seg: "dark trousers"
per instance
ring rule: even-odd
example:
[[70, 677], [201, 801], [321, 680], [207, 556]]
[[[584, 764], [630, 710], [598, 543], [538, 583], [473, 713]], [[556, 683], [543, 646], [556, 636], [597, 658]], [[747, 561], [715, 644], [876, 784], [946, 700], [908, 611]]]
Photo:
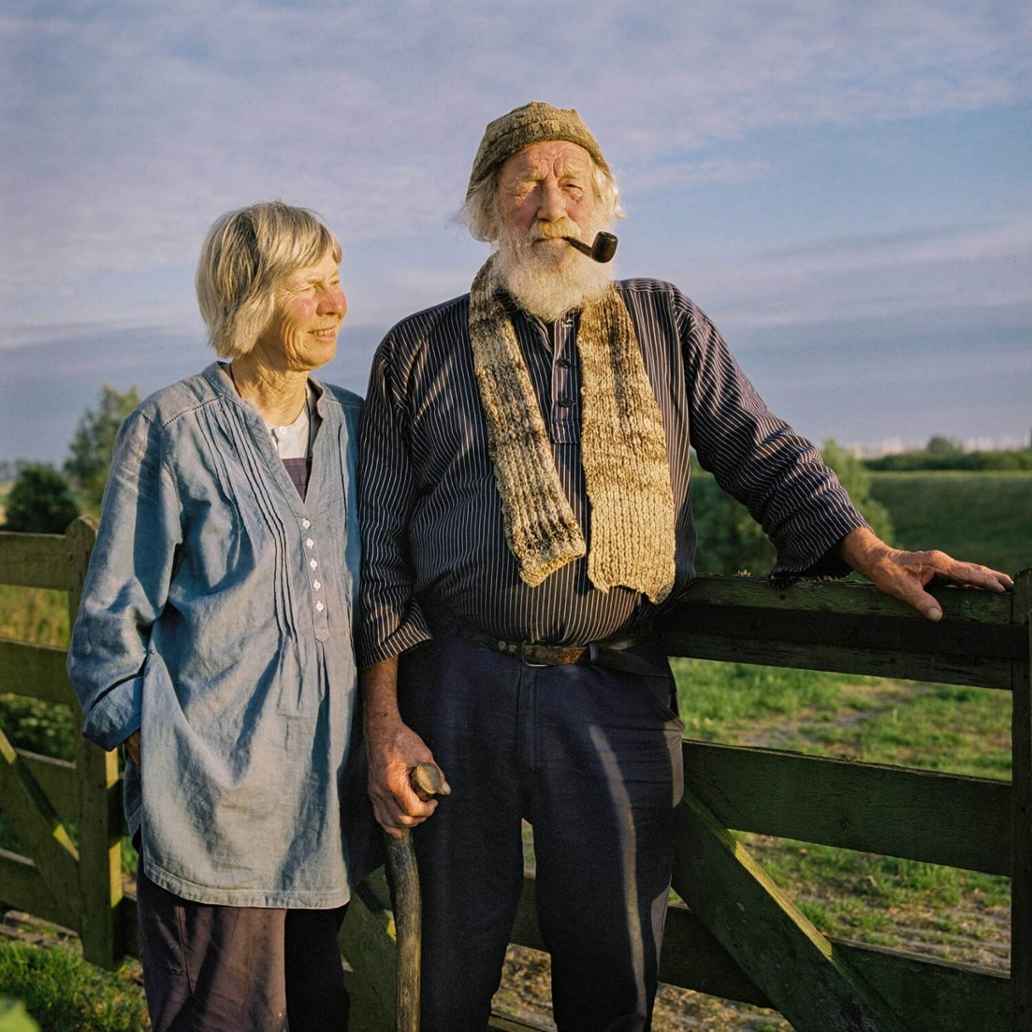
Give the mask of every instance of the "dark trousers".
[[183, 899], [152, 883], [140, 868], [137, 887], [142, 959], [148, 1007], [154, 1032], [284, 1032], [347, 1031], [349, 1005], [336, 935], [345, 910], [295, 910], [208, 905]]
[[650, 1028], [671, 871], [673, 811], [682, 794], [681, 724], [674, 711], [671, 675], [640, 677], [585, 666], [532, 667], [461, 638], [438, 638], [402, 657], [399, 695], [403, 717], [427, 742], [452, 785], [452, 793], [414, 834], [423, 893], [423, 1032], [480, 1032], [486, 1027], [520, 893], [523, 871], [521, 817], [533, 824], [539, 924], [552, 960], [553, 1012], [560, 1032], [636, 1032]]

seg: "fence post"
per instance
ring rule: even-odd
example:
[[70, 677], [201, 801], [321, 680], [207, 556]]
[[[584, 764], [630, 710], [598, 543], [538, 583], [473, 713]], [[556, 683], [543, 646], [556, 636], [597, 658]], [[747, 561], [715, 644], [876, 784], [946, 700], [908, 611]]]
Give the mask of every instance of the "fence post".
[[1011, 932], [1012, 1027], [1017, 1032], [1032, 1032], [1032, 570], [1026, 570], [1017, 575], [1012, 604], [1012, 622], [1024, 628], [1024, 661], [1013, 662], [1012, 773], [1012, 838], [1013, 846]]
[[[121, 822], [118, 791], [119, 775], [117, 753], [105, 751], [80, 737], [77, 765], [80, 797], [79, 850], [79, 889], [81, 904], [80, 936], [85, 958], [93, 963], [108, 968], [117, 966], [123, 953], [119, 906], [123, 897], [121, 859]], [[93, 520], [81, 517], [70, 525], [65, 534], [68, 554], [76, 584], [69, 592], [69, 623], [73, 625], [79, 605], [90, 552], [97, 536]]]

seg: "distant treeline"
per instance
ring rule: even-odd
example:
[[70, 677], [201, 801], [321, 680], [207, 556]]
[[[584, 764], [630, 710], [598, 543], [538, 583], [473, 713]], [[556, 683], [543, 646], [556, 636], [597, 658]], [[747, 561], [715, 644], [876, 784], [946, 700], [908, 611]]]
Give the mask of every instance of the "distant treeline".
[[1019, 471], [1032, 471], [1032, 448], [1023, 449], [984, 451], [933, 451], [926, 449], [892, 454], [873, 459], [864, 460], [865, 466], [872, 471]]

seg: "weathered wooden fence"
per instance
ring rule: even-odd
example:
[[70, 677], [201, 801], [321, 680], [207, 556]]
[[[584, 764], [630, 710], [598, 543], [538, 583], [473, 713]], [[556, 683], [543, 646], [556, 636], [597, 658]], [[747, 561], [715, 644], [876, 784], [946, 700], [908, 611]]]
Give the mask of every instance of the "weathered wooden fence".
[[[1013, 773], [1011, 783], [904, 768], [848, 762], [773, 750], [684, 741], [686, 792], [678, 823], [673, 885], [691, 909], [671, 908], [660, 976], [667, 983], [778, 1009], [802, 1032], [1032, 1032], [1032, 571], [1025, 571], [1007, 596], [951, 589], [936, 590], [945, 618], [934, 625], [870, 588], [849, 584], [806, 583], [782, 590], [749, 578], [703, 578], [666, 620], [663, 631], [670, 655], [907, 678], [1011, 691], [1013, 698]], [[802, 915], [732, 833], [737, 829], [1012, 877], [1011, 976], [828, 937]], [[83, 743], [76, 765], [14, 750], [0, 728], [0, 808], [12, 821], [31, 858], [0, 851], [0, 901], [80, 931], [88, 958], [106, 966], [137, 950], [134, 900], [123, 895], [118, 847], [121, 833], [116, 758]], [[393, 925], [382, 875], [359, 888], [342, 932], [342, 947], [353, 969], [354, 1032], [385, 1032], [392, 1028]], [[0, 583], [65, 589], [75, 612], [93, 530], [78, 520], [64, 537], [0, 534]], [[61, 650], [0, 640], [0, 690], [73, 705]], [[512, 941], [541, 949], [534, 907], [534, 880], [527, 879]], [[530, 1027], [499, 1014], [495, 1028], [516, 1030]], [[78, 821], [78, 850], [61, 821]]]
[[[126, 915], [122, 890], [120, 785], [117, 757], [80, 740], [75, 763], [15, 749], [0, 727], [0, 808], [30, 856], [0, 850], [0, 902], [32, 913], [79, 932], [86, 958], [100, 965], [112, 967], [124, 955]], [[95, 538], [94, 526], [86, 519], [78, 519], [63, 536], [0, 533], [0, 584], [66, 590], [70, 619], [77, 610], [88, 557]], [[65, 649], [0, 639], [0, 691], [79, 708], [65, 672]], [[66, 826], [71, 820], [78, 828], [78, 846], [74, 844]]]

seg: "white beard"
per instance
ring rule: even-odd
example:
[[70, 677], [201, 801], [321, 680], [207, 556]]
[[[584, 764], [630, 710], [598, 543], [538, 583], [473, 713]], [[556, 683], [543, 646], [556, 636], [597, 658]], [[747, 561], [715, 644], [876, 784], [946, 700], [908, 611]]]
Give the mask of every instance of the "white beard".
[[[609, 267], [581, 254], [568, 244], [551, 244], [535, 245], [534, 241], [547, 237], [566, 236], [582, 236], [577, 225], [567, 218], [555, 223], [538, 223], [526, 234], [503, 229], [498, 242], [497, 271], [505, 287], [523, 309], [547, 322], [555, 321], [569, 311], [578, 308], [602, 295], [611, 284]], [[588, 240], [593, 239], [597, 227], [589, 227]]]

